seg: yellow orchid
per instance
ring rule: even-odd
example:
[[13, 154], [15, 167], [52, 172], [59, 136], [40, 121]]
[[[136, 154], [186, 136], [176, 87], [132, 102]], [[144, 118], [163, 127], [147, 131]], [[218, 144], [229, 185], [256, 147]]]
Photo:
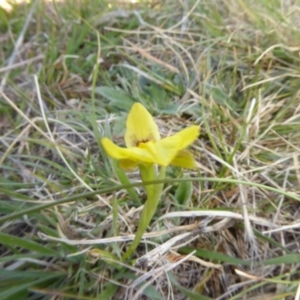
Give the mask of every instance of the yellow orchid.
[[[147, 199], [144, 205], [135, 236], [130, 246], [122, 256], [124, 261], [132, 255], [139, 244], [151, 220], [155, 213], [162, 194], [164, 183], [150, 183], [157, 180], [162, 182], [165, 178], [167, 165], [174, 165], [192, 169], [197, 166], [196, 162], [192, 154], [188, 151], [184, 149], [195, 141], [199, 134], [199, 126], [191, 126], [186, 128], [172, 136], [161, 139], [158, 127], [150, 114], [144, 106], [139, 103], [135, 103], [132, 107], [128, 115], [126, 123], [125, 142], [127, 148], [119, 147], [107, 138], [101, 139], [102, 146], [109, 156], [119, 161], [119, 165], [124, 169], [130, 169], [139, 167], [142, 182], [145, 183], [145, 187]], [[127, 183], [123, 175], [122, 177], [123, 183]], [[156, 164], [161, 166], [158, 170], [155, 166]]]
[[143, 105], [139, 103], [134, 103], [130, 111], [126, 123], [125, 143], [127, 148], [119, 147], [106, 137], [101, 140], [102, 145], [109, 156], [120, 161], [118, 162], [123, 169], [129, 169], [137, 167], [139, 165], [157, 164], [163, 166], [173, 165], [192, 169], [196, 167], [196, 163], [192, 154], [188, 151], [184, 149], [196, 140], [199, 134], [199, 126], [191, 126], [169, 137], [161, 139], [158, 128], [151, 115]]

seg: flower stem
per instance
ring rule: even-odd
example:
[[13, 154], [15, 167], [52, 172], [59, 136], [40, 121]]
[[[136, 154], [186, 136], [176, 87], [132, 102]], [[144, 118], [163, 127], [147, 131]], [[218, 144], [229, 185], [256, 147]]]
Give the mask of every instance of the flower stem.
[[[137, 231], [134, 239], [130, 246], [121, 259], [125, 260], [132, 255], [135, 250], [139, 244], [151, 220], [155, 213], [160, 199], [162, 194], [163, 184], [159, 184], [155, 185], [146, 186], [151, 188], [146, 189], [147, 193], [147, 199], [144, 206], [141, 216]], [[156, 178], [149, 179], [151, 176], [155, 175], [155, 168], [153, 173], [149, 166], [149, 169], [141, 171], [141, 176], [144, 183], [146, 180], [155, 180]], [[165, 175], [166, 169], [165, 167], [161, 167], [157, 179], [160, 180], [165, 179]], [[142, 174], [144, 171], [149, 173], [147, 174]], [[154, 168], [152, 165], [151, 168]]]

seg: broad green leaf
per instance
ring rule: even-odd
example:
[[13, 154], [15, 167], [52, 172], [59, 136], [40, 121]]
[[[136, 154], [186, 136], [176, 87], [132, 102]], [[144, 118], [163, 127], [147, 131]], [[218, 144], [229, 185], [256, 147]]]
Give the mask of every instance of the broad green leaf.
[[[180, 183], [176, 191], [175, 196], [175, 197], [179, 204], [183, 205], [187, 203], [190, 199], [192, 194], [192, 187], [193, 189], [192, 182], [190, 181], [184, 181]], [[190, 176], [186, 176], [183, 178], [187, 178]]]
[[135, 100], [131, 97], [125, 92], [121, 90], [117, 90], [113, 88], [104, 86], [102, 87], [96, 87], [95, 89], [95, 93], [100, 95], [104, 97], [110, 101], [112, 105], [119, 109], [127, 111], [129, 111]]

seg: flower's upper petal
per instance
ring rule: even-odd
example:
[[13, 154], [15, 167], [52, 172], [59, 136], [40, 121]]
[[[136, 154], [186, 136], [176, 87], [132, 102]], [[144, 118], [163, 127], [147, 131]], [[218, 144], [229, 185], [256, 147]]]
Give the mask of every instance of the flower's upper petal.
[[160, 136], [158, 128], [151, 115], [143, 105], [139, 103], [134, 103], [127, 117], [126, 126], [125, 141], [127, 148], [133, 147], [137, 147], [141, 142], [145, 143], [149, 141], [155, 142], [159, 140]]
[[173, 137], [177, 137], [181, 139], [181, 144], [179, 148], [179, 150], [184, 149], [195, 141], [199, 135], [200, 130], [199, 126], [194, 125], [189, 127], [188, 127], [173, 135]]
[[129, 160], [134, 162], [155, 163], [155, 159], [151, 153], [146, 149], [140, 148], [139, 147], [123, 148], [116, 145], [111, 141], [107, 138], [103, 138], [102, 140], [101, 138], [101, 143], [108, 155], [115, 159], [120, 160]]
[[172, 160], [170, 164], [173, 165], [186, 168], [187, 169], [195, 169], [197, 166], [197, 164], [192, 154], [192, 153], [187, 150], [180, 150], [176, 155], [174, 159]]
[[180, 149], [181, 143], [181, 137], [172, 136], [162, 139], [155, 143], [151, 142], [144, 143], [140, 143], [139, 148], [141, 148], [146, 150], [151, 154], [154, 159], [154, 163], [158, 164], [159, 165], [165, 166], [169, 165], [172, 160], [173, 160], [177, 153]]

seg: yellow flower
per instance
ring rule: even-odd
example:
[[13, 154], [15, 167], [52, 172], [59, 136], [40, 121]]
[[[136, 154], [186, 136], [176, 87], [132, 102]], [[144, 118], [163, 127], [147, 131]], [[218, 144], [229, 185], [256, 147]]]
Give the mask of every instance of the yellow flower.
[[101, 143], [108, 155], [115, 159], [119, 160], [120, 166], [124, 169], [131, 169], [136, 167], [141, 164], [143, 165], [156, 164], [163, 166], [173, 165], [191, 169], [196, 167], [196, 163], [192, 154], [188, 151], [184, 149], [196, 140], [199, 134], [199, 126], [190, 126], [177, 133], [172, 136], [161, 139], [158, 128], [152, 117], [145, 107], [139, 103], [135, 103], [130, 110], [126, 123], [125, 143], [127, 148], [119, 147], [107, 138], [101, 139]]

